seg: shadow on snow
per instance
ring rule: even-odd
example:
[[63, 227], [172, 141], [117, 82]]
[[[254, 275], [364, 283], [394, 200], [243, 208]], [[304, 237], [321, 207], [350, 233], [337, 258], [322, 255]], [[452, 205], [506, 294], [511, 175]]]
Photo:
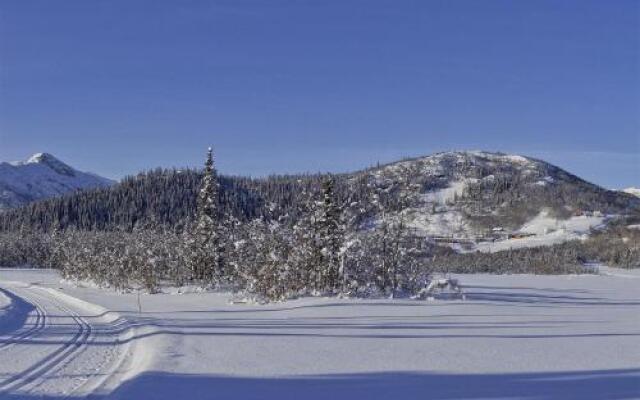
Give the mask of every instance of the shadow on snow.
[[[90, 397], [95, 400], [109, 399], [164, 400], [189, 399], [194, 400], [217, 399], [275, 399], [282, 400], [373, 399], [427, 399], [442, 400], [465, 399], [471, 400], [490, 399], [528, 399], [535, 400], [566, 399], [595, 400], [607, 399], [612, 400], [635, 399], [640, 398], [640, 369], [625, 369], [570, 372], [496, 374], [455, 374], [396, 372], [322, 375], [291, 377], [265, 378], [215, 376], [188, 374], [174, 374], [154, 372], [145, 373], [127, 382], [114, 392]], [[5, 400], [58, 400], [63, 398], [9, 394]]]

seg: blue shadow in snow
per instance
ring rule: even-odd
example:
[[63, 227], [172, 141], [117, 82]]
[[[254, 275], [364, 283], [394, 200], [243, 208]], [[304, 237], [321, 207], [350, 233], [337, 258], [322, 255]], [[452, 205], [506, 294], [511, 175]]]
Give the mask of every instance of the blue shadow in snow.
[[[463, 374], [395, 372], [301, 376], [297, 377], [259, 378], [149, 372], [128, 381], [113, 393], [88, 397], [94, 400], [112, 399], [127, 400], [176, 400], [180, 399], [199, 400], [217, 399], [244, 400], [274, 399], [279, 400], [353, 400], [360, 399], [381, 400], [398, 399], [469, 400], [494, 399], [549, 400], [553, 399], [572, 400], [627, 400], [640, 398], [640, 369], [619, 369], [570, 372], [493, 374]], [[8, 394], [1, 398], [8, 400], [60, 400], [64, 397], [45, 397], [14, 394]]]

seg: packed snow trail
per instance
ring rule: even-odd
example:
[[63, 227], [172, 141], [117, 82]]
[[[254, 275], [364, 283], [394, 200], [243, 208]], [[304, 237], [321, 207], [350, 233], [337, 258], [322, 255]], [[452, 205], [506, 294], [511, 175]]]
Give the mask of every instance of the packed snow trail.
[[0, 303], [0, 343], [7, 346], [0, 350], [0, 400], [54, 400], [88, 398], [92, 400], [199, 400], [222, 399], [263, 400], [389, 399], [480, 400], [492, 399], [547, 400], [640, 399], [640, 292], [638, 288], [640, 270], [621, 270], [602, 267], [600, 275], [537, 276], [533, 275], [452, 275], [462, 283], [467, 300], [445, 300], [305, 298], [264, 305], [240, 302], [228, 293], [176, 291], [167, 287], [164, 293], [141, 296], [61, 281], [59, 273], [49, 270], [0, 270]]
[[122, 353], [127, 350], [121, 339], [123, 321], [113, 318], [109, 319], [90, 310], [51, 289], [25, 284], [3, 282], [0, 291], [12, 301], [9, 312], [3, 316], [2, 324], [11, 325], [12, 320], [24, 318], [24, 326], [12, 331], [2, 330], [0, 336], [0, 399], [23, 398], [85, 396], [105, 385], [118, 370], [124, 358]]

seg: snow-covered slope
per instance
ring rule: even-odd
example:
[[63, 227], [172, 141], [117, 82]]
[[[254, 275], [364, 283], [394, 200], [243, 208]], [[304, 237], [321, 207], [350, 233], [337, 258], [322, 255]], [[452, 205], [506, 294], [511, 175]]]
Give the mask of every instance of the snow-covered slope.
[[517, 231], [517, 234], [522, 234], [522, 237], [504, 238], [500, 240], [490, 240], [480, 241], [473, 246], [470, 246], [468, 250], [473, 251], [492, 252], [529, 247], [547, 246], [564, 242], [571, 240], [583, 240], [587, 238], [591, 230], [601, 228], [608, 221], [607, 217], [588, 215], [573, 216], [567, 219], [558, 219], [551, 216], [544, 210], [539, 215], [528, 221]]
[[81, 172], [67, 165], [50, 154], [46, 153], [37, 153], [25, 161], [11, 163], [5, 162], [0, 163], [0, 210], [20, 206], [29, 202], [63, 194], [74, 190], [109, 186], [115, 182], [91, 173]]
[[[137, 299], [135, 293], [120, 293], [88, 287], [71, 286], [52, 270], [0, 270], [0, 286], [37, 305], [21, 331], [0, 334], [0, 343], [14, 343], [0, 352], [0, 399], [78, 399], [82, 398], [151, 400], [264, 399], [291, 400], [488, 399], [561, 400], [640, 399], [640, 371], [638, 367], [640, 314], [640, 271], [601, 268], [602, 275], [541, 276], [529, 275], [453, 275], [461, 280], [467, 300], [442, 300], [307, 298], [265, 305], [231, 303], [232, 296], [219, 292], [143, 295]], [[120, 320], [104, 321], [113, 313], [93, 311], [86, 302], [119, 312]], [[36, 282], [40, 284], [18, 289], [11, 282]], [[102, 386], [91, 392], [102, 377], [112, 377]], [[127, 354], [128, 363], [118, 364], [118, 355]], [[79, 322], [91, 328], [81, 336]], [[9, 390], [3, 394], [1, 387], [10, 385]], [[70, 295], [84, 302], [72, 302]], [[47, 351], [60, 355], [47, 357]]]
[[634, 195], [638, 197], [640, 197], [640, 188], [630, 187], [622, 190], [622, 191], [626, 193]]
[[[441, 152], [430, 156], [404, 160], [350, 175], [353, 181], [364, 180], [367, 186], [378, 188], [387, 220], [403, 220], [407, 226], [439, 241], [452, 244], [455, 249], [462, 243], [468, 251], [484, 250], [491, 251], [504, 248], [540, 246], [580, 238], [617, 215], [621, 215], [640, 208], [640, 201], [622, 193], [601, 188], [544, 161], [518, 155], [477, 151]], [[363, 226], [374, 228], [380, 221], [381, 213], [374, 209]]]

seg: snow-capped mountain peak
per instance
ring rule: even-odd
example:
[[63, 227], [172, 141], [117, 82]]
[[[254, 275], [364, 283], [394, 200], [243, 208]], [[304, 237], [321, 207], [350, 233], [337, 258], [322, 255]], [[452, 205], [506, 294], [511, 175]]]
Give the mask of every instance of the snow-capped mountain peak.
[[47, 163], [51, 162], [58, 163], [63, 163], [55, 157], [49, 153], [43, 152], [39, 153], [36, 153], [29, 157], [25, 163], [29, 164], [30, 163]]
[[79, 171], [61, 161], [50, 153], [42, 152], [33, 155], [24, 161], [12, 162], [0, 162], [0, 210], [20, 206], [29, 202], [63, 194], [74, 190], [111, 186], [114, 181], [89, 173]]
[[35, 153], [25, 161], [19, 161], [11, 164], [17, 166], [22, 166], [32, 164], [39, 164], [44, 165], [58, 173], [62, 175], [75, 176], [76, 171], [71, 167], [58, 159], [50, 153], [43, 152], [39, 153]]

